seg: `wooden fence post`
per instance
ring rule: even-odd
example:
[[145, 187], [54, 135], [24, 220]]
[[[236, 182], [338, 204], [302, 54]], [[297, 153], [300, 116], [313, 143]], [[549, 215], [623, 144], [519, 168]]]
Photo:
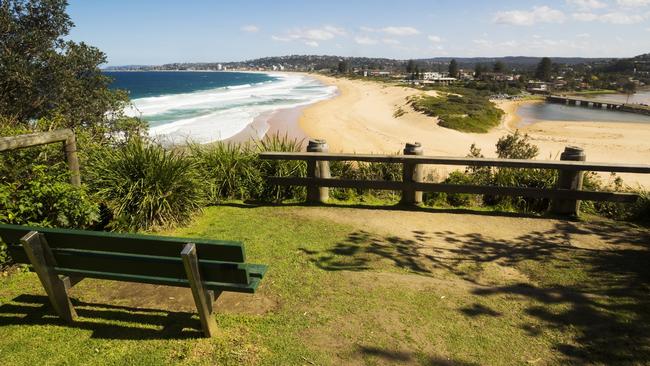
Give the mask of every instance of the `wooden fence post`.
[[[414, 182], [418, 183], [423, 181], [423, 166], [420, 164], [409, 162], [403, 162], [403, 182]], [[411, 189], [404, 189], [402, 192], [401, 204], [416, 205], [422, 203], [422, 192]], [[403, 153], [405, 155], [423, 155], [423, 150], [420, 143], [416, 142], [414, 144], [406, 143]]]
[[[560, 169], [557, 182], [557, 189], [578, 190], [582, 190], [584, 172], [575, 170], [564, 170]], [[560, 215], [578, 216], [580, 212], [580, 200], [562, 199], [554, 199], [552, 202], [552, 213]], [[567, 146], [561, 155], [560, 160], [567, 161], [586, 161], [586, 155], [583, 149], [579, 147]]]
[[77, 187], [81, 186], [80, 171], [79, 162], [77, 154], [77, 151], [75, 134], [72, 131], [70, 135], [64, 142], [64, 152], [71, 174], [70, 178], [71, 184], [77, 186]]
[[[310, 178], [331, 178], [329, 161], [319, 161], [309, 160], [307, 163], [307, 176]], [[329, 187], [320, 187], [313, 185], [307, 186], [307, 203], [327, 203], [329, 196]], [[317, 139], [309, 140], [307, 148], [307, 152], [325, 153], [329, 151], [328, 146], [325, 140]]]

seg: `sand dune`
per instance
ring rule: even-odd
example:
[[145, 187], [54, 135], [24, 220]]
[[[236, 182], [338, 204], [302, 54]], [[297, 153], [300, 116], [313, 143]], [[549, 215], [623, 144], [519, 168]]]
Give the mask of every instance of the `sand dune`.
[[[472, 143], [480, 147], [486, 156], [494, 156], [495, 144], [498, 138], [515, 130], [519, 119], [515, 112], [520, 102], [503, 101], [497, 103], [506, 113], [501, 125], [484, 134], [465, 133], [438, 126], [436, 118], [425, 116], [412, 110], [406, 103], [406, 97], [422, 92], [411, 88], [386, 85], [374, 82], [315, 76], [324, 82], [338, 86], [340, 96], [306, 107], [298, 123], [309, 137], [326, 139], [332, 152], [382, 153], [393, 153], [401, 150], [406, 142], [421, 142], [426, 155], [466, 156]], [[601, 122], [573, 122], [541, 121], [518, 130], [530, 135], [532, 142], [540, 148], [540, 159], [557, 159], [566, 145], [584, 147], [589, 161], [631, 163], [650, 163], [650, 125]], [[630, 184], [639, 183], [650, 188], [650, 175], [620, 175]], [[394, 113], [401, 106], [406, 113], [399, 117], [394, 117]], [[441, 174], [447, 173], [448, 168], [443, 168]]]

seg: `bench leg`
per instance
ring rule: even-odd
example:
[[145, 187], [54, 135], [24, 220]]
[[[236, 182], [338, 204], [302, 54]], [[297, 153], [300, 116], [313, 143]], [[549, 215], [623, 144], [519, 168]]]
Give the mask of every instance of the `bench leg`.
[[54, 271], [53, 267], [55, 263], [52, 253], [43, 235], [35, 231], [32, 231], [21, 238], [21, 242], [28, 257], [44, 288], [55, 310], [59, 317], [68, 323], [72, 323], [77, 316], [68, 295], [65, 283], [59, 277]]
[[198, 262], [198, 257], [196, 251], [196, 247], [194, 243], [187, 243], [182, 251], [181, 255], [184, 265], [186, 273], [192, 292], [199, 315], [203, 331], [206, 337], [211, 337], [217, 334], [217, 326], [212, 311], [212, 302], [214, 298], [214, 294], [207, 291], [201, 279]]

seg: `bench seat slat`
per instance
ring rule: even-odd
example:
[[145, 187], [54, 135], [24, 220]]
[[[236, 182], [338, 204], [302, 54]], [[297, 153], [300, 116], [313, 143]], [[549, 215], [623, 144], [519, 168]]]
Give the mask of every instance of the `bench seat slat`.
[[[181, 257], [171, 257], [149, 256], [107, 252], [90, 251], [74, 249], [52, 249], [58, 267], [72, 268], [81, 270], [118, 272], [131, 275], [153, 275], [161, 277], [185, 278], [186, 274]], [[244, 264], [240, 263], [226, 262], [199, 259], [199, 266], [203, 281], [221, 282], [245, 284], [249, 283], [248, 273]]]
[[[61, 267], [55, 267], [56, 274], [72, 276], [129, 282], [145, 283], [181, 287], [190, 287], [187, 278], [175, 278], [137, 275], [132, 275], [121, 273], [80, 270]], [[257, 272], [251, 272], [251, 280], [249, 284], [224, 283], [216, 282], [206, 282], [205, 284], [207, 289], [217, 291], [226, 291], [246, 293], [254, 293], [263, 277], [263, 273]]]
[[89, 231], [66, 229], [59, 229], [0, 224], [0, 236], [7, 245], [19, 245], [21, 237], [31, 231], [36, 231], [45, 234], [48, 244], [52, 248], [65, 248], [117, 252], [147, 255], [154, 254], [160, 256], [177, 257], [186, 243], [195, 243], [200, 256], [214, 260], [229, 262], [245, 262], [244, 247], [242, 243], [227, 241], [205, 240], [160, 236]]

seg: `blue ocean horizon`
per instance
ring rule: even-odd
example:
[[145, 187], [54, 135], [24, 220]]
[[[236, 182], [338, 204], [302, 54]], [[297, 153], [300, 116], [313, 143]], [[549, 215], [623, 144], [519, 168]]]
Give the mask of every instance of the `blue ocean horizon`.
[[[335, 87], [325, 85], [313, 78], [300, 74], [279, 73], [176, 71], [105, 71], [105, 74], [114, 79], [111, 88], [128, 90], [133, 106], [126, 110], [127, 115], [140, 117], [149, 123], [151, 136], [167, 141], [176, 142], [192, 141], [203, 143], [226, 139], [235, 135], [251, 124], [258, 116], [282, 109], [292, 108], [313, 103], [334, 96], [336, 91]], [[263, 135], [267, 131], [259, 131], [259, 136]]]
[[132, 99], [160, 96], [170, 94], [179, 94], [225, 87], [259, 83], [277, 80], [277, 78], [263, 73], [229, 72], [197, 71], [104, 71], [104, 74], [114, 79], [109, 88], [127, 90]]

